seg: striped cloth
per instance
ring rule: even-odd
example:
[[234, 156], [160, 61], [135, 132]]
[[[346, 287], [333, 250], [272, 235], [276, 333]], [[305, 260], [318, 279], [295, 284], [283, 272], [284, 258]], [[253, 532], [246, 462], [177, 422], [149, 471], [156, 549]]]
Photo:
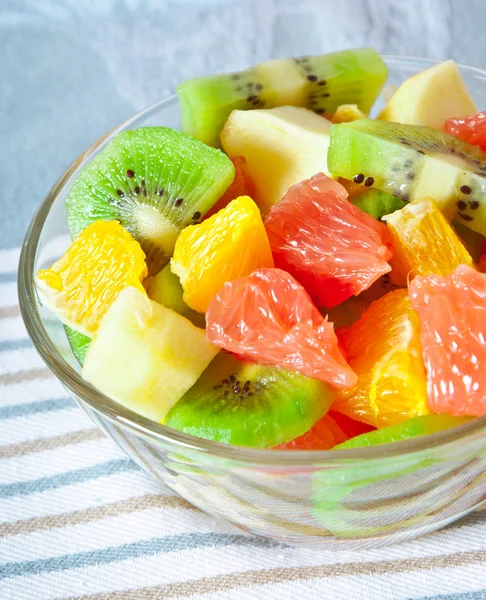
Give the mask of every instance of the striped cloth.
[[246, 535], [203, 514], [144, 473], [96, 428], [46, 369], [27, 338], [18, 307], [16, 293], [16, 272], [19, 250], [0, 250], [0, 600], [154, 600], [174, 598], [246, 600], [263, 597], [278, 600], [299, 598], [380, 600], [418, 598], [477, 600], [486, 598], [486, 511], [478, 511], [442, 531], [408, 543], [382, 549], [350, 552], [290, 547]]

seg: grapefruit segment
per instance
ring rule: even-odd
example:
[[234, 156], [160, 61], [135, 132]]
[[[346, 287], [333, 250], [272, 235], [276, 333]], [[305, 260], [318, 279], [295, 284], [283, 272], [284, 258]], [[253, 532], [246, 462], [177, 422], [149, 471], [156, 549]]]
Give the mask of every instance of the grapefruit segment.
[[419, 316], [421, 327], [421, 339], [423, 356], [427, 374], [427, 384], [430, 409], [436, 413], [448, 413], [455, 416], [486, 416], [486, 278], [467, 265], [459, 265], [454, 272], [444, 277], [433, 275], [415, 278], [410, 285], [409, 292], [412, 304]]
[[333, 325], [320, 314], [301, 285], [289, 274], [279, 269], [259, 269], [248, 276], [226, 283], [210, 304], [206, 315], [207, 339], [215, 345], [238, 355], [244, 359], [297, 371], [309, 377], [321, 380], [342, 389], [351, 388], [356, 382], [356, 376], [345, 360], [339, 348]]
[[486, 110], [473, 115], [447, 119], [444, 124], [444, 131], [449, 134], [453, 135], [468, 142], [473, 145], [477, 145], [484, 151], [486, 151]]
[[382, 275], [391, 270], [387, 262], [393, 256], [386, 226], [351, 204], [347, 198], [348, 194], [345, 187], [321, 173], [290, 188], [284, 199], [272, 208], [264, 221], [276, 266], [291, 273], [304, 287], [318, 306], [333, 307], [368, 288]]

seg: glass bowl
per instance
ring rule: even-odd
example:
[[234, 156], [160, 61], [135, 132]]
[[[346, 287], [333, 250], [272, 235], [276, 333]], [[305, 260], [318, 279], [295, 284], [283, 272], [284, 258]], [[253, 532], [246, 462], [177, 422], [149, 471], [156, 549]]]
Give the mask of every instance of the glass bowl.
[[[61, 177], [43, 201], [26, 234], [19, 265], [19, 297], [22, 314], [29, 334], [38, 352], [69, 393], [101, 428], [141, 467], [191, 503], [212, 516], [222, 518], [248, 532], [289, 543], [328, 546], [333, 548], [368, 547], [409, 539], [445, 526], [486, 502], [486, 418], [478, 419], [440, 433], [393, 444], [342, 451], [274, 451], [224, 445], [184, 434], [140, 416], [100, 393], [81, 378], [80, 369], [69, 347], [61, 323], [40, 305], [33, 282], [34, 273], [49, 264], [67, 248], [69, 240], [64, 203], [72, 183], [82, 167], [119, 131], [144, 126], [162, 125], [177, 128], [179, 124], [178, 98], [173, 96], [141, 112], [106, 134], [83, 153]], [[416, 58], [386, 57], [391, 83], [398, 84], [411, 75], [433, 65], [434, 61]], [[471, 92], [480, 106], [486, 104], [486, 72], [468, 67], [460, 67]]]

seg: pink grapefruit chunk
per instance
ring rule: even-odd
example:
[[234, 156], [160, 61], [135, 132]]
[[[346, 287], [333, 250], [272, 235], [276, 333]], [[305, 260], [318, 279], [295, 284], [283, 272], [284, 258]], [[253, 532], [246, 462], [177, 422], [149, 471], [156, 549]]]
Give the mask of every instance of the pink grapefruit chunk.
[[416, 277], [410, 284], [409, 293], [413, 307], [418, 313], [421, 325], [421, 335], [422, 351], [427, 374], [428, 400], [431, 411], [438, 413], [448, 413], [455, 416], [486, 416], [486, 278], [469, 266], [459, 265], [452, 273], [444, 277], [433, 275]]
[[342, 185], [321, 173], [291, 187], [282, 200], [272, 207], [265, 220], [265, 224], [276, 266], [291, 273], [304, 287], [318, 306], [333, 307], [368, 288], [381, 276], [391, 270], [387, 262], [392, 257], [392, 248], [386, 225], [376, 220], [355, 206], [347, 199], [348, 193]]
[[482, 112], [466, 117], [453, 118], [446, 120], [444, 126], [444, 131], [468, 142], [473, 145], [477, 145], [484, 151], [486, 151], [486, 112]]
[[238, 355], [244, 359], [267, 365], [273, 365], [299, 372], [309, 377], [321, 380], [341, 389], [351, 388], [358, 379], [345, 360], [338, 346], [338, 341], [332, 324], [321, 315], [302, 286], [289, 274], [279, 269], [266, 268], [254, 271], [251, 275], [226, 283], [209, 305], [206, 315], [207, 339], [215, 345]]

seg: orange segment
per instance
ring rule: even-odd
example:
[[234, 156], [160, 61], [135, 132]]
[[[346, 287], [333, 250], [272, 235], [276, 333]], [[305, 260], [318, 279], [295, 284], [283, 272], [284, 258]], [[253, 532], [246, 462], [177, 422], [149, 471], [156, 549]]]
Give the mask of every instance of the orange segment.
[[179, 276], [184, 292], [184, 300], [192, 309], [205, 313], [210, 302], [225, 283], [248, 275], [256, 269], [268, 267], [273, 267], [273, 260], [268, 240], [258, 207], [250, 197], [242, 196], [230, 202], [227, 207], [200, 224], [188, 227], [182, 231], [176, 243], [174, 254], [171, 263], [171, 270]]
[[473, 267], [473, 260], [457, 234], [431, 198], [423, 198], [410, 203], [402, 209], [384, 217], [391, 233], [395, 252], [394, 256], [390, 263], [392, 267], [391, 277], [393, 282], [398, 285], [407, 285], [407, 279], [416, 275], [425, 275], [433, 274], [446, 275], [454, 270], [460, 264], [466, 264]]
[[420, 332], [418, 317], [411, 305], [407, 290], [400, 289], [389, 293], [371, 304], [358, 321], [341, 333], [340, 342], [351, 367], [358, 375], [358, 382], [355, 388], [347, 391], [341, 391], [332, 406], [332, 410], [343, 413], [352, 418], [379, 428], [406, 420], [413, 417], [428, 414], [426, 382], [425, 372], [421, 353]]
[[48, 269], [39, 271], [36, 279], [37, 287], [42, 303], [59, 316], [61, 320], [72, 328], [88, 336], [92, 336], [97, 330], [104, 315], [123, 288], [131, 286], [144, 291], [141, 281], [147, 276], [147, 268], [145, 262], [145, 255], [137, 241], [116, 221], [108, 222], [100, 220], [88, 226], [74, 241], [64, 255]]

